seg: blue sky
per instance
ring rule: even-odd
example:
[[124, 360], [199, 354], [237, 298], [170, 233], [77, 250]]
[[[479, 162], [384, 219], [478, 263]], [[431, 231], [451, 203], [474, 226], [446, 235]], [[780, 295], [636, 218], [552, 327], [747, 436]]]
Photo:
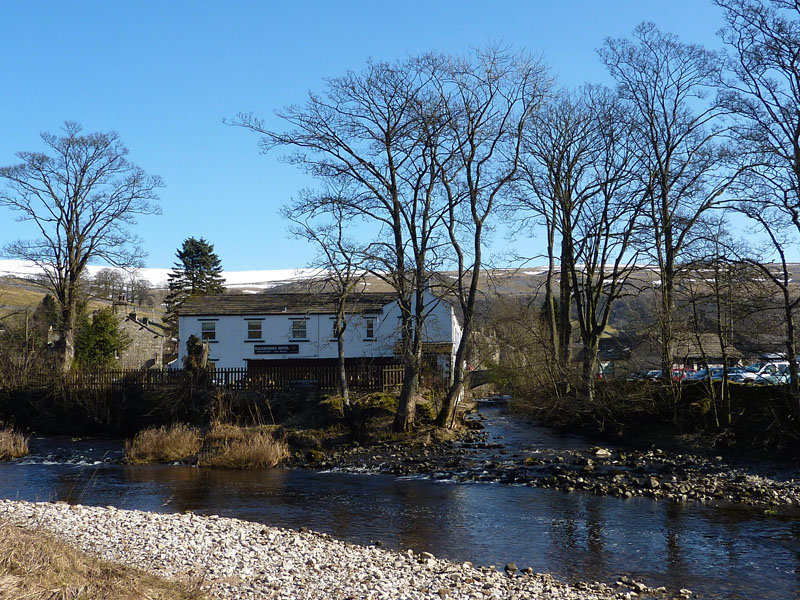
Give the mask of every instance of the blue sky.
[[[279, 159], [281, 154], [259, 155], [256, 134], [222, 123], [242, 110], [267, 118], [284, 105], [302, 102], [309, 90], [322, 90], [323, 79], [361, 68], [368, 58], [394, 60], [432, 50], [454, 53], [495, 41], [542, 56], [565, 86], [609, 81], [595, 54], [605, 38], [627, 36], [641, 21], [650, 20], [685, 41], [720, 47], [716, 32], [722, 24], [722, 12], [705, 0], [602, 0], [488, 2], [484, 1], [322, 2], [230, 2], [199, 1], [135, 2], [7, 2], [0, 23], [0, 165], [16, 164], [16, 151], [40, 149], [39, 132], [56, 132], [66, 119], [82, 123], [86, 132], [116, 130], [130, 151], [130, 159], [150, 173], [162, 176], [168, 186], [161, 191], [162, 216], [143, 217], [134, 231], [145, 240], [148, 267], [171, 267], [183, 238], [202, 236], [214, 244], [226, 270], [278, 269], [304, 266], [314, 253], [307, 244], [288, 238], [278, 209], [311, 182]], [[0, 208], [0, 245], [28, 235], [29, 230]], [[521, 240], [518, 250], [530, 253], [537, 243]], [[506, 244], [498, 235], [494, 250], [503, 250]]]

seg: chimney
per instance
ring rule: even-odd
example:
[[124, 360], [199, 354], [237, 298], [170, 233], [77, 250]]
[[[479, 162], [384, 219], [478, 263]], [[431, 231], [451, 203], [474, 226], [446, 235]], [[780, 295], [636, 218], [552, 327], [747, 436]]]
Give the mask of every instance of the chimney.
[[125, 293], [119, 293], [118, 300], [113, 302], [112, 309], [113, 314], [117, 315], [118, 314], [124, 314], [124, 311], [127, 305]]

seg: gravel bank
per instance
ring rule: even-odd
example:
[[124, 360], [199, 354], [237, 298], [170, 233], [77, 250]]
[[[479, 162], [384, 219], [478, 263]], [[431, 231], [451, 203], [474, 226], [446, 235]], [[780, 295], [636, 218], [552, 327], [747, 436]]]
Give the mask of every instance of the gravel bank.
[[720, 457], [650, 450], [592, 447], [585, 450], [540, 449], [530, 453], [507, 447], [502, 438], [491, 437], [486, 432], [472, 431], [460, 442], [438, 442], [419, 448], [383, 444], [377, 446], [334, 449], [311, 460], [299, 453], [290, 462], [290, 466], [317, 469], [330, 469], [359, 473], [379, 473], [405, 476], [415, 474], [437, 479], [461, 482], [492, 482], [571, 491], [579, 490], [602, 496], [629, 498], [636, 496], [680, 502], [696, 502], [714, 505], [746, 505], [763, 507], [768, 510], [796, 510], [800, 505], [800, 480], [795, 473], [783, 476], [753, 468], [734, 468]]
[[652, 590], [637, 582], [626, 580], [613, 587], [600, 583], [567, 585], [546, 574], [519, 572], [514, 565], [507, 565], [506, 572], [438, 559], [429, 554], [402, 553], [349, 544], [315, 532], [286, 530], [228, 518], [198, 516], [193, 514], [164, 514], [96, 507], [0, 500], [0, 518], [27, 528], [41, 528], [61, 536], [72, 545], [114, 561], [142, 568], [160, 576], [201, 582], [212, 598], [221, 599], [376, 599], [490, 599], [595, 600], [643, 598], [671, 598], [664, 589]]

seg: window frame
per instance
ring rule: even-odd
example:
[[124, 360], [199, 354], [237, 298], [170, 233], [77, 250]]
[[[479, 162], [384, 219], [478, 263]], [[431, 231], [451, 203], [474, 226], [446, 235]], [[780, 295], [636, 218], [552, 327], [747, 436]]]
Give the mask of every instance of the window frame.
[[[290, 321], [291, 325], [289, 335], [291, 341], [308, 341], [308, 328], [307, 323], [308, 319], [304, 317], [300, 318], [291, 318]], [[295, 334], [302, 332], [302, 337]], [[302, 329], [300, 329], [301, 325], [302, 323]]]
[[201, 325], [201, 335], [200, 337], [203, 342], [207, 341], [209, 342], [216, 341], [216, 321], [204, 320], [205, 321], [200, 321]]
[[246, 320], [247, 326], [247, 332], [246, 337], [247, 341], [259, 341], [263, 340], [263, 325], [262, 320], [250, 319]]
[[365, 317], [364, 321], [365, 327], [365, 340], [375, 340], [375, 331], [376, 319], [373, 317]]

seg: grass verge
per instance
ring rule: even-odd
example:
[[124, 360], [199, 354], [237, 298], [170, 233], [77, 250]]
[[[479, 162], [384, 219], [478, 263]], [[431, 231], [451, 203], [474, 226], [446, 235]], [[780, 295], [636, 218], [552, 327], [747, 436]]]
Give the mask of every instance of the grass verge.
[[26, 530], [0, 520], [0, 600], [140, 600], [144, 598], [155, 600], [201, 600], [207, 597], [197, 587], [164, 580], [139, 570], [104, 561], [67, 546], [60, 540], [43, 532]]
[[27, 438], [11, 429], [0, 430], [0, 461], [8, 460], [28, 455], [28, 443]]
[[185, 424], [177, 424], [167, 428], [163, 427], [146, 429], [140, 432], [131, 440], [125, 440], [125, 455], [127, 460], [134, 464], [143, 464], [155, 462], [169, 462], [186, 460], [198, 454], [202, 446], [202, 440], [197, 430]]

